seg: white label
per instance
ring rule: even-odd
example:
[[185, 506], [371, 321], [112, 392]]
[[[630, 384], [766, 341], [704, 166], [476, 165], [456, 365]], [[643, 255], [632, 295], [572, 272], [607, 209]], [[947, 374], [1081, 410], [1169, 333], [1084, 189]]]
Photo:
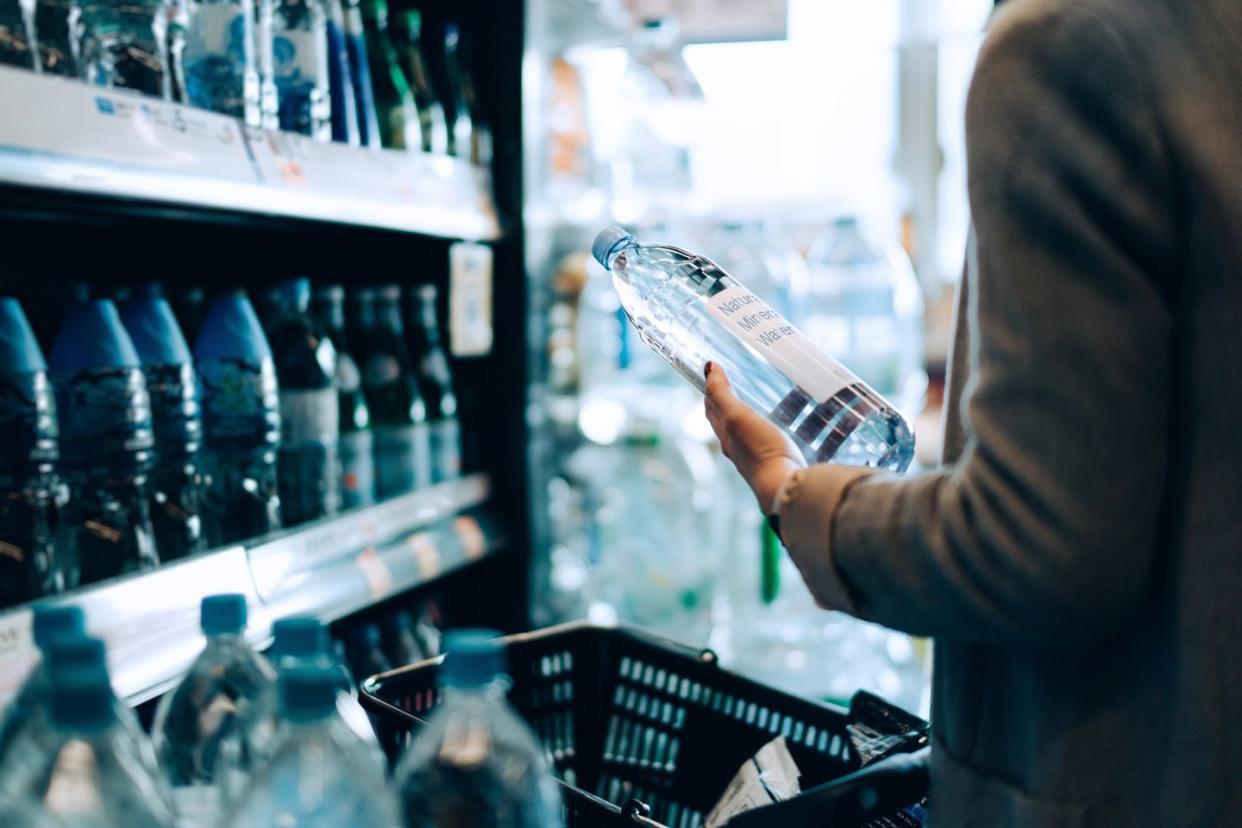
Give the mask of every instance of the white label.
[[817, 348], [810, 339], [753, 292], [741, 285], [736, 285], [705, 299], [710, 312], [730, 330], [755, 350], [760, 356], [785, 374], [804, 391], [819, 402], [827, 401], [841, 390], [859, 380], [841, 364]]
[[335, 389], [331, 387], [317, 390], [281, 390], [280, 395], [280, 405], [283, 446], [288, 447], [306, 443], [330, 444], [336, 442], [339, 423], [339, 412]]
[[450, 291], [449, 296], [450, 340], [453, 353], [458, 356], [481, 356], [490, 352], [493, 341], [492, 312], [492, 250], [483, 244], [457, 243], [450, 248]]

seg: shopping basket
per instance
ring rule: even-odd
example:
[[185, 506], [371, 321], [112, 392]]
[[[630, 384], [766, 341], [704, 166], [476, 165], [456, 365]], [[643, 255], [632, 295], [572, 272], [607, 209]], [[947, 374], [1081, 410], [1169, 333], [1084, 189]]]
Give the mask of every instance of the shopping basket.
[[[570, 828], [641, 825], [696, 828], [714, 805], [740, 766], [776, 735], [783, 735], [802, 774], [802, 797], [734, 819], [729, 825], [832, 825], [836, 828], [917, 824], [906, 810], [926, 795], [927, 723], [869, 694], [857, 693], [849, 710], [796, 698], [721, 668], [713, 651], [693, 649], [635, 629], [575, 623], [505, 638], [511, 701], [539, 736], [562, 784]], [[436, 676], [440, 658], [372, 676], [363, 683], [362, 702], [372, 714], [381, 742], [394, 758], [437, 701]]]

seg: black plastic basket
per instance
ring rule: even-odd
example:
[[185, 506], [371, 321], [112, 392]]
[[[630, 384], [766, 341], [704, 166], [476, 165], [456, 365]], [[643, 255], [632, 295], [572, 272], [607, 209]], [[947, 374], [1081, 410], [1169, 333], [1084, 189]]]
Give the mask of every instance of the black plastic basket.
[[[538, 734], [562, 782], [570, 828], [651, 825], [685, 828], [698, 827], [741, 765], [769, 740], [783, 734], [802, 774], [803, 796], [749, 815], [745, 825], [832, 825], [838, 828], [856, 828], [877, 819], [876, 825], [915, 823], [899, 811], [923, 798], [927, 786], [926, 761], [903, 758], [879, 762], [889, 756], [921, 751], [928, 743], [927, 723], [867, 693], [856, 694], [849, 710], [799, 699], [720, 668], [713, 651], [693, 649], [634, 629], [572, 624], [505, 638], [511, 685], [509, 698]], [[439, 658], [369, 677], [363, 684], [362, 700], [372, 715], [381, 741], [394, 757], [437, 701], [436, 678]]]

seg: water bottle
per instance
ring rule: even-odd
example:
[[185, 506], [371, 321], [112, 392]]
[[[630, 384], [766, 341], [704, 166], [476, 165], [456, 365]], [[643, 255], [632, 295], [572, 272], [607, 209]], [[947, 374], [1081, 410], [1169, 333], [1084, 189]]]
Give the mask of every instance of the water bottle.
[[381, 501], [429, 484], [431, 479], [430, 437], [425, 404], [412, 371], [405, 343], [400, 304], [400, 289], [393, 284], [379, 289], [364, 289], [354, 293], [349, 307], [352, 317], [351, 341], [358, 343], [362, 366], [363, 386], [371, 416], [375, 459], [376, 495]]
[[329, 72], [326, 16], [321, 0], [273, 0], [270, 27], [270, 47], [272, 51], [272, 77], [276, 88], [277, 122], [281, 130], [298, 133], [326, 142], [331, 138], [330, 100], [328, 94]]
[[68, 828], [65, 823], [45, 809], [41, 802], [30, 796], [21, 800], [7, 803], [0, 803], [0, 824], [8, 828]]
[[548, 828], [563, 825], [558, 789], [534, 734], [506, 701], [504, 694], [502, 645], [493, 630], [456, 630], [445, 633], [446, 656], [438, 675], [443, 697], [400, 760], [393, 775], [407, 828], [440, 828], [445, 825], [466, 828]]
[[377, 828], [396, 828], [398, 822], [397, 808], [385, 781], [381, 765], [375, 762], [373, 749], [346, 727], [337, 714], [338, 687], [336, 675], [326, 667], [300, 664], [283, 671], [278, 684], [281, 731], [270, 760], [253, 778], [222, 823], [229, 828], [252, 828], [256, 826], [298, 826], [302, 828], [340, 828], [344, 826], [373, 826]]
[[417, 10], [407, 10], [390, 21], [394, 41], [413, 95], [421, 127], [422, 151], [443, 154], [448, 153], [448, 130], [443, 107], [437, 97], [432, 82], [427, 58], [423, 45], [423, 25], [421, 12]]
[[184, 79], [184, 102], [196, 107], [217, 112], [240, 119], [253, 126], [259, 125], [259, 84], [253, 0], [185, 0], [185, 41], [181, 57], [181, 74]]
[[419, 150], [422, 146], [421, 126], [416, 105], [388, 31], [388, 9], [386, 0], [362, 0], [363, 25], [366, 36], [366, 53], [370, 62], [370, 77], [381, 145], [388, 148]]
[[243, 636], [247, 620], [246, 597], [235, 594], [207, 596], [201, 603], [201, 625], [207, 644], [178, 688], [162, 697], [156, 712], [152, 733], [159, 764], [172, 791], [180, 824], [196, 826], [214, 824], [222, 800], [215, 775], [223, 754], [231, 754], [230, 766], [247, 773], [254, 769], [245, 763], [248, 756], [247, 727], [263, 695], [269, 691], [276, 676], [270, 664], [252, 649]]
[[56, 557], [56, 534], [59, 521], [57, 496], [61, 489], [56, 470], [58, 458], [58, 426], [53, 390], [41, 349], [17, 299], [0, 298], [0, 546], [6, 553], [0, 556], [0, 609], [63, 591], [63, 577]]
[[[376, 735], [367, 714], [358, 701], [352, 673], [331, 649], [326, 629], [317, 619], [306, 617], [292, 617], [278, 620], [273, 626], [274, 641], [269, 657], [279, 673], [301, 666], [313, 666], [328, 670], [335, 678], [338, 690], [337, 713], [349, 729], [360, 739], [373, 747], [373, 759], [382, 772], [384, 758], [378, 747]], [[270, 710], [273, 715], [277, 713], [274, 693]]]
[[38, 71], [38, 50], [35, 35], [35, 25], [33, 3], [23, 0], [1, 0], [0, 5], [0, 65], [15, 66]]
[[365, 28], [361, 9], [360, 0], [341, 0], [346, 51], [349, 63], [350, 78], [356, 109], [356, 122], [360, 145], [377, 149], [381, 146], [379, 124], [376, 107], [367, 48]]
[[457, 415], [457, 404], [448, 357], [442, 341], [437, 314], [437, 290], [434, 285], [424, 284], [407, 292], [408, 313], [407, 342], [412, 363], [427, 411], [431, 449], [431, 480], [437, 482], [454, 479], [461, 474], [461, 446], [460, 427]]
[[277, 379], [270, 347], [244, 291], [232, 291], [213, 302], [193, 351], [201, 388], [205, 449], [202, 465], [206, 484], [203, 510], [206, 533], [211, 546], [219, 546], [268, 534], [281, 526], [276, 463], [281, 430]]
[[338, 410], [341, 508], [348, 509], [369, 505], [375, 502], [375, 477], [370, 414], [362, 388], [362, 376], [351, 342], [347, 339], [344, 307], [345, 291], [340, 285], [316, 287], [312, 300], [313, 312], [336, 347], [337, 356], [335, 382]]
[[122, 318], [141, 361], [152, 406], [156, 459], [150, 486], [150, 512], [156, 545], [163, 562], [196, 553], [204, 548], [201, 518], [199, 513], [202, 480], [198, 469], [199, 453], [202, 442], [202, 426], [197, 381], [189, 349], [170, 307], [155, 285], [149, 285], [141, 297], [129, 300], [122, 308]]
[[133, 750], [131, 730], [118, 719], [118, 703], [104, 669], [81, 667], [55, 672], [50, 689], [52, 727], [40, 738], [21, 739], [0, 765], [0, 799], [11, 801], [30, 797], [42, 802], [44, 808], [70, 825], [119, 826], [126, 828], [174, 828], [174, 819], [161, 784]]
[[77, 77], [70, 17], [71, 0], [35, 0], [34, 11], [34, 22], [37, 35], [38, 59], [41, 71], [46, 74], [68, 77]]
[[333, 141], [357, 147], [360, 142], [358, 133], [357, 108], [345, 32], [344, 13], [341, 0], [325, 0], [324, 4], [326, 19], [326, 43], [328, 66], [329, 107], [331, 120], [331, 137]]
[[166, 100], [171, 100], [171, 74], [166, 63], [167, 51], [167, 16], [164, 0], [70, 0], [70, 14], [73, 54], [79, 78], [91, 85], [131, 90]]
[[[50, 686], [50, 668], [48, 659], [41, 656], [0, 718], [0, 761], [8, 754], [15, 737], [48, 701]], [[85, 624], [83, 611], [77, 606], [60, 606], [41, 603], [34, 606], [32, 614], [32, 638], [40, 653], [46, 653], [52, 641], [61, 637], [85, 637]]]
[[281, 420], [281, 444], [279, 452], [279, 473], [281, 508], [285, 526], [292, 526], [335, 514], [341, 504], [338, 453], [339, 410], [335, 384], [337, 355], [334, 346], [317, 320], [309, 313], [310, 281], [302, 277], [285, 283], [279, 289], [279, 304], [269, 327], [271, 344], [276, 358]]
[[66, 586], [91, 583], [124, 573], [157, 566], [158, 559], [148, 507], [149, 476], [154, 460], [154, 437], [150, 401], [139, 358], [111, 300], [92, 300], [70, 304], [49, 359], [56, 392], [63, 470], [71, 493], [66, 515], [76, 553], [76, 565], [66, 574]]
[[610, 271], [625, 311], [647, 344], [701, 391], [705, 386], [704, 364], [711, 360], [725, 369], [738, 396], [787, 432], [809, 462], [835, 462], [904, 472], [914, 455], [914, 436], [898, 412], [844, 366], [815, 347], [809, 339], [768, 304], [707, 259], [671, 246], [644, 246], [618, 227], [603, 230], [592, 245], [595, 258]]

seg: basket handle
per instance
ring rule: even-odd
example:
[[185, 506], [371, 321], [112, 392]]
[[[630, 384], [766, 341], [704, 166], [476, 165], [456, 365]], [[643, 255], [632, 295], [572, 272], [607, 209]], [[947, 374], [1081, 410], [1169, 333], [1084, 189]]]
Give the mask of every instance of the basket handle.
[[809, 826], [856, 826], [918, 802], [927, 794], [929, 783], [930, 747], [908, 754], [898, 754], [876, 762], [858, 771], [803, 792], [794, 798], [738, 815], [727, 823], [728, 828], [805, 828]]
[[667, 638], [647, 630], [628, 626], [617, 628], [625, 635], [664, 650], [670, 650], [678, 654], [685, 655], [698, 662], [712, 666], [719, 666], [719, 658], [716, 652], [709, 648], [699, 648], [691, 646], [676, 640]]

